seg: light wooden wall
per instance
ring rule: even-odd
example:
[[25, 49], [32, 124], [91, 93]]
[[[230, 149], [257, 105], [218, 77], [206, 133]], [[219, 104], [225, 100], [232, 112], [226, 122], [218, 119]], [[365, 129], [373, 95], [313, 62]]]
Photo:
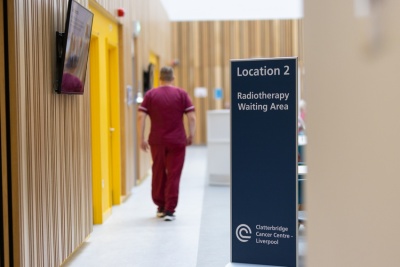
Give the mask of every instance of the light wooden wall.
[[39, 1], [22, 0], [18, 1], [8, 1], [10, 62], [10, 88], [12, 161], [14, 238], [15, 266], [59, 266], [89, 234], [92, 230], [90, 122], [89, 87], [85, 87], [86, 93], [82, 96], [57, 95], [53, 91], [55, 76], [55, 30], [63, 31], [64, 27], [67, 1], [55, 1], [47, 0]]
[[[133, 18], [141, 22], [142, 31], [137, 39], [137, 52], [136, 56], [137, 62], [136, 71], [137, 83], [140, 84], [138, 90], [143, 91], [142, 85], [143, 81], [142, 77], [143, 73], [143, 70], [147, 69], [151, 52], [158, 56], [160, 61], [160, 65], [166, 65], [170, 61], [172, 56], [171, 47], [171, 23], [170, 23], [166, 12], [162, 6], [160, 0], [147, 0], [149, 1], [133, 0]], [[139, 150], [136, 152], [139, 166], [138, 171], [138, 178], [141, 180], [146, 177], [151, 166], [151, 161], [150, 154]], [[147, 129], [149, 129], [150, 124], [147, 122]], [[134, 107], [137, 109], [138, 105]], [[135, 121], [136, 119], [136, 112], [135, 114]]]
[[[55, 30], [64, 31], [68, 0], [15, 0], [8, 1], [10, 73], [10, 107], [11, 165], [13, 201], [13, 218], [14, 266], [58, 266], [82, 243], [92, 230], [91, 162], [90, 117], [90, 81], [87, 80], [84, 96], [57, 95], [53, 91], [55, 76]], [[169, 40], [170, 26], [165, 12], [161, 7], [159, 0], [142, 1], [138, 0], [132, 1], [80, 0], [81, 5], [88, 6], [89, 1], [101, 6], [120, 24], [120, 40], [121, 102], [126, 103], [126, 85], [133, 85], [136, 90], [139, 82], [133, 80], [132, 55], [131, 46], [132, 40], [132, 20], [140, 20], [142, 24], [142, 33], [137, 40], [137, 58], [136, 77], [141, 77], [143, 68], [148, 64], [149, 51], [156, 53], [162, 62], [168, 61], [171, 56]], [[144, 177], [150, 167], [150, 154], [140, 154], [133, 146], [136, 136], [136, 105], [121, 105], [124, 130], [122, 134], [123, 156], [123, 191], [127, 195], [134, 184], [135, 175]], [[120, 7], [125, 8], [126, 16], [118, 19], [115, 15], [115, 10]], [[135, 169], [134, 165], [140, 157], [141, 165]]]
[[[7, 189], [9, 180], [8, 173], [8, 169], [7, 146], [8, 148], [6, 125], [6, 103], [5, 98], [6, 94], [5, 87], [5, 60], [3, 59], [4, 53], [4, 42], [0, 41], [0, 53], [2, 60], [0, 60], [0, 156], [0, 184], [1, 182], [0, 191], [0, 203], [1, 207], [0, 224], [0, 266], [8, 266], [10, 263], [9, 252], [10, 254], [9, 245], [10, 240], [9, 237], [9, 229], [10, 225], [8, 223], [11, 215], [8, 206], [9, 202]], [[0, 5], [0, 40], [5, 40], [4, 39], [3, 7], [3, 2]]]
[[[301, 42], [302, 34], [302, 20], [271, 20], [269, 21], [232, 21], [176, 22], [172, 23], [172, 51], [173, 58], [178, 59], [180, 63], [175, 67], [176, 75], [176, 80], [175, 84], [187, 90], [191, 96], [196, 107], [198, 119], [195, 142], [200, 145], [206, 143], [206, 111], [213, 109], [229, 108], [230, 103], [230, 60], [248, 58], [298, 56], [300, 67], [303, 59]], [[205, 98], [194, 98], [194, 91], [195, 87], [207, 87], [209, 96]], [[223, 101], [215, 101], [214, 96], [214, 88], [223, 88]]]

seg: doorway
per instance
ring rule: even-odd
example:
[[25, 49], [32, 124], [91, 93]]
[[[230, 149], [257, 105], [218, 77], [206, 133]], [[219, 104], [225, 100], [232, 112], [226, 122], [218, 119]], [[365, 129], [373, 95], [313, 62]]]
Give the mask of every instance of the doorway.
[[159, 56], [156, 54], [152, 52], [150, 52], [149, 61], [153, 66], [153, 78], [152, 85], [153, 83], [153, 88], [155, 88], [159, 86], [159, 73], [160, 69]]
[[91, 104], [92, 140], [92, 164], [93, 212], [94, 224], [102, 224], [111, 214], [112, 205], [121, 204], [121, 157], [120, 118], [118, 52], [118, 24], [101, 11], [89, 6], [94, 15], [90, 53], [90, 82]]

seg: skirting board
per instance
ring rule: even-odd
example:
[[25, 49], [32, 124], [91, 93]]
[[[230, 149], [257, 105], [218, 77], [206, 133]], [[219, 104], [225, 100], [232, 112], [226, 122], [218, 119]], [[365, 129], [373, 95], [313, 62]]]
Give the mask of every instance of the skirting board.
[[228, 175], [223, 175], [209, 174], [209, 183], [210, 185], [214, 185], [229, 186], [230, 184], [230, 176]]

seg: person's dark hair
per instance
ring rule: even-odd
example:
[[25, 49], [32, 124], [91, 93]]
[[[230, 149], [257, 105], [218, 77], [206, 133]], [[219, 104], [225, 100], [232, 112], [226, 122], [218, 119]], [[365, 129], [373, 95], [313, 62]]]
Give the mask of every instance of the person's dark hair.
[[165, 81], [172, 81], [174, 78], [173, 68], [168, 66], [164, 66], [166, 67], [162, 67], [160, 71], [160, 80]]

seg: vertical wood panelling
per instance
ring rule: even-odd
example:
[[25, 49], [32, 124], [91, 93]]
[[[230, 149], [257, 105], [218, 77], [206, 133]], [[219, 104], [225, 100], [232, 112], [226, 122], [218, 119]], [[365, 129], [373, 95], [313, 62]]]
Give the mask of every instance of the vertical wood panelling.
[[[1, 212], [0, 217], [0, 266], [10, 266], [10, 237], [9, 233], [10, 229], [9, 220], [11, 216], [9, 208], [8, 189], [9, 184], [8, 169], [8, 157], [7, 148], [9, 145], [7, 141], [6, 106], [6, 93], [5, 70], [5, 60], [0, 60], [0, 156], [0, 175], [1, 179], [0, 194], [0, 205], [2, 205], [0, 208]], [[3, 3], [0, 3], [0, 40], [5, 40], [4, 30]], [[5, 51], [4, 42], [0, 42], [0, 53], [1, 57], [5, 57]]]
[[253, 24], [252, 29], [253, 27], [254, 31], [252, 31], [253, 35], [251, 38], [252, 42], [254, 46], [252, 50], [254, 51], [254, 53], [253, 57], [259, 57], [261, 56], [258, 56], [262, 54], [261, 50], [262, 52], [261, 48], [263, 44], [261, 41], [261, 35], [257, 33], [259, 33], [262, 32], [261, 27], [262, 22], [260, 21], [253, 21], [252, 24]]
[[230, 99], [230, 90], [224, 90], [225, 87], [230, 89], [230, 66], [225, 64], [224, 63], [224, 62], [226, 58], [230, 58], [231, 52], [230, 31], [230, 27], [231, 23], [229, 21], [225, 21], [223, 22], [224, 28], [223, 43], [223, 54], [221, 59], [223, 71], [223, 80], [221, 86], [223, 90], [224, 95], [223, 100], [223, 107], [225, 108], [229, 108], [229, 103], [225, 100]]
[[[140, 22], [143, 30], [137, 38], [137, 53], [136, 58], [138, 67], [135, 74], [138, 79], [138, 84], [142, 84], [143, 80], [143, 72], [147, 67], [149, 63], [149, 59], [150, 51], [157, 55], [160, 61], [160, 66], [170, 64], [172, 59], [171, 52], [171, 28], [166, 11], [163, 8], [159, 0], [150, 0], [146, 1], [140, 0], [122, 1], [125, 2], [132, 2], [131, 5], [132, 18]], [[151, 160], [150, 153], [145, 153], [137, 149], [134, 156], [138, 158], [139, 168], [137, 172], [138, 179], [141, 180], [148, 176], [148, 171], [151, 166]], [[135, 90], [143, 91], [141, 85], [135, 87]], [[130, 121], [135, 121], [138, 119], [132, 117]], [[132, 107], [137, 110], [137, 104]], [[111, 1], [103, 0], [106, 2], [113, 2]], [[128, 32], [131, 36], [132, 31]], [[139, 138], [136, 133], [136, 138]], [[127, 23], [133, 23], [131, 21]]]
[[[56, 95], [53, 91], [55, 76], [55, 30], [63, 31], [64, 26], [67, 1], [59, 1], [44, 0], [38, 1], [9, 1], [9, 15], [10, 77], [12, 94], [10, 98], [12, 116], [11, 120], [13, 136], [13, 178], [13, 203], [15, 207], [13, 216], [14, 220], [15, 266], [59, 266], [89, 234], [92, 227], [90, 136], [89, 99], [89, 87], [85, 86], [85, 94], [81, 96]], [[81, 1], [82, 5], [87, 5], [86, 1]]]
[[[215, 84], [215, 88], [223, 88], [222, 87], [222, 71], [223, 61], [222, 54], [223, 46], [221, 38], [223, 37], [222, 26], [222, 22], [215, 22], [214, 25], [213, 33], [213, 37], [215, 44], [215, 52], [213, 56], [212, 69], [215, 74], [213, 83]], [[214, 109], [222, 109], [222, 100], [218, 100], [213, 103], [210, 103], [210, 105]], [[211, 91], [212, 95], [215, 92]], [[211, 90], [214, 90], [214, 88], [211, 88]]]
[[[197, 112], [198, 124], [195, 141], [198, 144], [206, 143], [206, 112], [210, 109], [217, 109], [230, 106], [230, 60], [257, 57], [299, 56], [300, 65], [302, 60], [301, 26], [302, 22], [298, 20], [274, 20], [272, 21], [248, 21], [176, 22], [172, 23], [173, 39], [173, 57], [179, 59], [181, 64], [175, 68], [178, 76], [176, 84], [186, 89], [194, 100]], [[206, 87], [208, 91], [207, 99], [194, 97], [194, 91], [196, 87]], [[222, 87], [224, 99], [220, 101], [214, 100], [214, 88]]]
[[[92, 230], [92, 185], [90, 119], [90, 87], [88, 78], [84, 96], [57, 95], [53, 91], [55, 76], [55, 30], [64, 31], [68, 0], [13, 0], [8, 2], [10, 74], [10, 81], [11, 159], [13, 215], [14, 266], [59, 266], [82, 243]], [[139, 154], [132, 146], [135, 136], [136, 119], [133, 110], [137, 109], [137, 105], [127, 106], [125, 97], [127, 85], [132, 85], [135, 92], [142, 89], [136, 86], [142, 82], [142, 72], [148, 63], [149, 51], [153, 51], [159, 58], [162, 65], [168, 64], [172, 58], [170, 40], [171, 27], [165, 11], [158, 0], [143, 1], [139, 0], [126, 1], [122, 0], [92, 0], [109, 12], [109, 16], [117, 21], [120, 25], [122, 51], [120, 69], [121, 110], [125, 130], [120, 137], [124, 140], [123, 163], [125, 178], [124, 191], [127, 195], [134, 184], [135, 175], [146, 176], [151, 163], [150, 154]], [[136, 58], [139, 67], [135, 70], [138, 81], [133, 81], [132, 56], [131, 48], [133, 20], [139, 20], [142, 25], [142, 32], [137, 39]], [[122, 18], [116, 18], [116, 9], [121, 7], [125, 9], [126, 15]], [[139, 155], [141, 162], [140, 168], [136, 170], [132, 168]], [[81, 4], [87, 7], [89, 0], [80, 0]]]

